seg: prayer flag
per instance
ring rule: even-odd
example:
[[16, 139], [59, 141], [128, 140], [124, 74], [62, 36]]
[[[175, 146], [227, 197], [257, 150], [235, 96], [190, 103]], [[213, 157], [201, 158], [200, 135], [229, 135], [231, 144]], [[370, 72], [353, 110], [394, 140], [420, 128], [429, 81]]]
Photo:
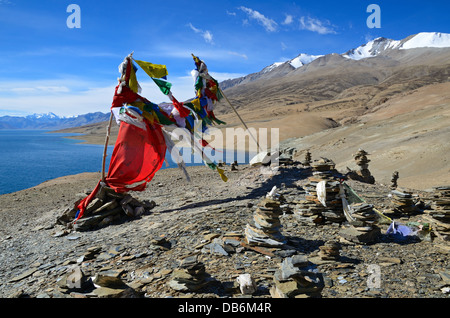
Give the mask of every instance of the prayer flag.
[[161, 79], [153, 78], [152, 78], [153, 80], [163, 93], [163, 94], [168, 95], [170, 92], [170, 88], [171, 90], [172, 84], [171, 83]]
[[[121, 121], [119, 132], [112, 155], [108, 173], [104, 181], [106, 185], [118, 193], [125, 193], [129, 191], [141, 191], [145, 190], [147, 183], [151, 181], [157, 171], [161, 168], [164, 161], [167, 148], [162, 130], [160, 124], [151, 125], [146, 122], [147, 128], [145, 131], [135, 126]], [[75, 219], [78, 219], [82, 217], [86, 208], [95, 196], [100, 188], [100, 181], [93, 192], [77, 205], [78, 212]]]
[[139, 60], [134, 60], [150, 77], [155, 78], [162, 78], [168, 75], [167, 69], [165, 65], [155, 64]]

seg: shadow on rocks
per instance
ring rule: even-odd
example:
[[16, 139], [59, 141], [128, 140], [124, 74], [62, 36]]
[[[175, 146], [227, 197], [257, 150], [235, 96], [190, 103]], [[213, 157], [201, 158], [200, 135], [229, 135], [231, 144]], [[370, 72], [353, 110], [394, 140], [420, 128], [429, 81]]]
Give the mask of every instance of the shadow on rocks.
[[235, 197], [231, 197], [222, 199], [215, 199], [192, 203], [176, 208], [160, 211], [160, 213], [168, 213], [176, 211], [205, 207], [213, 205], [225, 204], [231, 202], [259, 199], [271, 191], [273, 187], [282, 188], [282, 186], [289, 188], [292, 187], [296, 187], [295, 183], [299, 180], [304, 179], [311, 175], [311, 169], [301, 169], [294, 167], [280, 167], [278, 173], [265, 182], [260, 186], [252, 190], [248, 193], [244, 195], [239, 195]]

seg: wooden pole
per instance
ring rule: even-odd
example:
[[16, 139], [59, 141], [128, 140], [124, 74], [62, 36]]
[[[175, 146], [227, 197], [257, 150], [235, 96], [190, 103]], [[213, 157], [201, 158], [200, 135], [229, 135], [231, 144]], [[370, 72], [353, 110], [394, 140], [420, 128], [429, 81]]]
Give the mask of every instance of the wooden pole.
[[102, 182], [104, 182], [105, 178], [105, 166], [107, 153], [107, 149], [109, 141], [111, 126], [114, 114], [111, 111], [111, 113], [108, 125], [107, 130], [105, 141], [103, 156], [102, 163]]
[[249, 133], [250, 135], [256, 143], [260, 151], [263, 152], [263, 151], [259, 144], [257, 140], [253, 135], [235, 108], [231, 103], [223, 92], [221, 88], [219, 86], [219, 90], [224, 98], [225, 98], [228, 103], [234, 111], [246, 129]]

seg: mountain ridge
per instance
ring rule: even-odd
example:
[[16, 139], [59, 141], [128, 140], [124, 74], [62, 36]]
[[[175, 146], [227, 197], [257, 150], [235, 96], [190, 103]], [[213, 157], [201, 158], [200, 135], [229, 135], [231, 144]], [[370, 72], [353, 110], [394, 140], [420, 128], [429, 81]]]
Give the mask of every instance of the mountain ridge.
[[321, 60], [339, 56], [351, 60], [357, 61], [370, 58], [382, 56], [388, 57], [396, 52], [394, 51], [417, 49], [425, 49], [430, 48], [435, 49], [450, 48], [450, 34], [437, 32], [421, 32], [407, 37], [402, 40], [394, 40], [383, 37], [379, 37], [360, 46], [349, 50], [342, 54], [336, 53], [330, 53], [322, 55], [313, 55], [302, 53], [294, 58], [284, 62], [276, 62], [264, 68], [258, 72], [252, 73], [242, 77], [226, 80], [220, 83], [222, 89], [225, 90], [237, 85], [249, 83], [263, 78], [267, 79], [272, 78], [279, 78], [296, 71], [304, 67], [317, 60]]
[[23, 117], [15, 116], [4, 116], [0, 117], [0, 129], [43, 129], [54, 130], [72, 128], [102, 122], [108, 120], [110, 115], [109, 113], [96, 112], [84, 114], [72, 117], [61, 117], [51, 112], [47, 113], [41, 114], [37, 113]]

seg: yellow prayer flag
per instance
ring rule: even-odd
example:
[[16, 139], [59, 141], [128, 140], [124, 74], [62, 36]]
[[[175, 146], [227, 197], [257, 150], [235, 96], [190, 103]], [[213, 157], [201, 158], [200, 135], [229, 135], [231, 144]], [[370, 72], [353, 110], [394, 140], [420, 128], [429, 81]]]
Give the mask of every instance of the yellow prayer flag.
[[131, 69], [129, 81], [129, 86], [131, 90], [135, 93], [138, 93], [138, 83], [135, 71], [133, 66], [132, 65]]
[[200, 111], [201, 109], [200, 101], [199, 98], [197, 98], [193, 100], [190, 102], [194, 105], [194, 109], [197, 111]]
[[224, 182], [227, 182], [228, 180], [229, 179], [225, 176], [224, 172], [225, 171], [217, 167], [216, 168], [221, 178]]
[[155, 78], [161, 78], [168, 75], [166, 65], [153, 64], [151, 63], [139, 60], [134, 60], [150, 77]]

